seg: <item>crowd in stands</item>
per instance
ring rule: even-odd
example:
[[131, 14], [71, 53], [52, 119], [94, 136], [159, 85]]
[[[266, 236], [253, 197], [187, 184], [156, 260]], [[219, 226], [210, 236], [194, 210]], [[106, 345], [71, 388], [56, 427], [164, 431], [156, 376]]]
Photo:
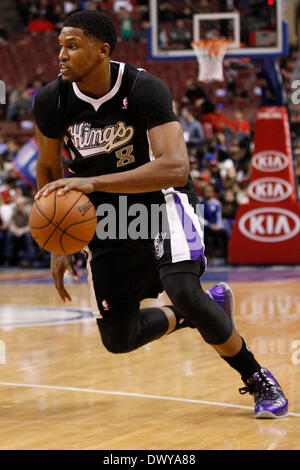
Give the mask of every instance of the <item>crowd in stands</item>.
[[221, 103], [212, 103], [207, 97], [205, 91], [196, 80], [188, 80], [186, 91], [180, 102], [175, 105], [183, 130], [189, 154], [191, 167], [191, 174], [196, 192], [204, 208], [205, 228], [204, 232], [207, 257], [227, 259], [227, 248], [237, 209], [239, 204], [248, 202], [247, 189], [250, 173], [250, 167], [252, 140], [252, 131], [250, 123], [244, 119], [243, 114], [240, 110], [236, 110], [230, 120], [225, 113], [225, 106]]
[[[24, 32], [29, 32], [33, 33], [38, 32], [59, 31], [64, 21], [69, 14], [79, 10], [95, 10], [102, 11], [110, 15], [118, 26], [120, 39], [122, 41], [147, 39], [147, 28], [149, 23], [148, 4], [147, 0], [67, 0], [63, 1], [49, 0], [17, 0], [17, 5]], [[1, 24], [0, 26], [0, 35], [1, 33]]]
[[[253, 121], [244, 115], [249, 98], [245, 89], [238, 88], [235, 81], [237, 67], [225, 61], [226, 87], [227, 101], [216, 95], [213, 99], [207, 92], [207, 88], [195, 79], [187, 79], [182, 94], [173, 101], [174, 110], [181, 122], [190, 159], [191, 175], [197, 195], [204, 208], [206, 255], [212, 260], [219, 259], [226, 262], [228, 244], [238, 206], [248, 202], [247, 189], [249, 183], [251, 155], [253, 148]], [[0, 106], [0, 264], [7, 266], [47, 266], [49, 262], [49, 254], [40, 249], [32, 239], [29, 229], [28, 216], [36, 189], [25, 182], [16, 172], [13, 161], [23, 144], [1, 133], [1, 121], [10, 122], [21, 122], [23, 126], [32, 126], [32, 103], [37, 92], [47, 82], [42, 75], [37, 75], [35, 79], [28, 83], [22, 79], [8, 95], [6, 106]], [[144, 41], [148, 17], [147, 1], [132, 0], [74, 1], [69, 0], [61, 2], [46, 0], [17, 0], [18, 7], [25, 34], [58, 30], [67, 15], [78, 9], [97, 9], [107, 12], [118, 22], [120, 41]], [[300, 140], [297, 136], [297, 132], [292, 131], [297, 180], [300, 188]], [[256, 94], [261, 99], [264, 95], [264, 84], [254, 66], [252, 79], [256, 84]], [[287, 91], [290, 82], [289, 67], [285, 66], [283, 75]], [[239, 96], [244, 106], [232, 106], [231, 97]], [[169, 6], [169, 2], [161, 2], [165, 15], [170, 15], [172, 10]], [[0, 41], [9, 41], [9, 36], [1, 35], [2, 27], [0, 23]], [[290, 61], [296, 60], [297, 56], [293, 51]], [[83, 264], [83, 260], [79, 255], [78, 262]], [[207, 2], [202, 0], [203, 8]], [[139, 26], [136, 28], [137, 17]]]

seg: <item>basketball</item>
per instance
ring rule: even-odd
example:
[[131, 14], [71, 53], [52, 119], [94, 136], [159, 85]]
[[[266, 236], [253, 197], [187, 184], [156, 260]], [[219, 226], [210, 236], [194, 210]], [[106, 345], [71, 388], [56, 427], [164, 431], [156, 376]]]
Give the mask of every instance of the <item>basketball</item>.
[[33, 205], [31, 210], [29, 219], [30, 229], [32, 235], [37, 244], [47, 251], [57, 254], [63, 255], [76, 253], [82, 249], [90, 242], [94, 235], [96, 230], [97, 220], [95, 208], [89, 198], [81, 192], [76, 190], [72, 190], [61, 196], [57, 195], [57, 189], [45, 197], [36, 200]]

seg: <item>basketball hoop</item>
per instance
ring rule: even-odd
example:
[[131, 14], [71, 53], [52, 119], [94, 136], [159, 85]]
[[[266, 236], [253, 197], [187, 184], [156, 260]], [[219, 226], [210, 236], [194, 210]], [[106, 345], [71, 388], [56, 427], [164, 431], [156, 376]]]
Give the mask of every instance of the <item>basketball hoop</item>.
[[223, 70], [223, 59], [230, 44], [233, 42], [229, 40], [223, 40], [220, 39], [216, 40], [203, 40], [191, 42], [199, 64], [199, 71], [198, 80], [203, 82], [218, 81], [224, 81]]

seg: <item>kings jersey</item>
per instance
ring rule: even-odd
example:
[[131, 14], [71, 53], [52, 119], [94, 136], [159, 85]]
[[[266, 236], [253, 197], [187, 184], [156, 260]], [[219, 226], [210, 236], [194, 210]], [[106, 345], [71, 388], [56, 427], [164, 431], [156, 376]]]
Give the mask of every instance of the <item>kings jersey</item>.
[[[62, 80], [61, 76], [41, 89], [35, 98], [34, 107], [34, 114], [37, 126], [44, 135], [50, 138], [62, 138], [65, 146], [71, 156], [69, 166], [70, 174], [77, 177], [89, 177], [131, 170], [147, 163], [154, 158], [151, 149], [148, 137], [148, 131], [157, 126], [170, 122], [179, 120], [172, 110], [172, 100], [169, 90], [163, 81], [141, 69], [128, 64], [111, 61], [111, 70], [112, 86], [109, 92], [100, 98], [93, 98], [82, 93], [76, 84]], [[133, 204], [137, 202], [147, 205], [154, 203], [164, 203], [164, 197], [161, 191], [149, 192], [151, 193], [127, 194], [128, 204]], [[102, 203], [112, 203], [118, 211], [119, 194], [99, 192], [88, 194], [96, 208]], [[190, 177], [186, 186], [178, 189], [182, 192], [193, 192]]]

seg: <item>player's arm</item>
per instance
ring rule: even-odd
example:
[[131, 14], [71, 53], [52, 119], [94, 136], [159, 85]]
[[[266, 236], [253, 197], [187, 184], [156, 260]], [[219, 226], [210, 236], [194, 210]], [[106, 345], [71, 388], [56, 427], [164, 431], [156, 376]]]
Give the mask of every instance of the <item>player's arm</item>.
[[86, 178], [72, 178], [69, 180], [61, 179], [43, 187], [36, 197], [37, 199], [43, 195], [45, 196], [57, 188], [61, 188], [58, 194], [63, 194], [72, 189], [77, 189], [87, 193], [97, 191], [116, 193], [135, 193], [150, 192], [170, 187], [180, 187], [185, 185], [189, 174], [189, 162], [185, 143], [181, 126], [178, 122], [174, 121], [155, 127], [149, 131], [149, 140], [155, 159], [135, 169], [124, 172], [104, 175]]
[[189, 162], [185, 143], [181, 126], [177, 121], [172, 121], [152, 128], [149, 132], [149, 139], [151, 147], [155, 160], [145, 164], [135, 169], [120, 173], [100, 176], [93, 178], [93, 184], [96, 191], [130, 193], [150, 192], [170, 187], [180, 187], [185, 185], [189, 174]]
[[51, 182], [63, 177], [62, 153], [62, 149], [63, 143], [61, 138], [48, 138], [41, 132], [37, 126], [35, 128], [35, 133], [39, 151], [39, 154], [37, 162], [36, 173], [38, 187], [39, 189]]
[[[62, 188], [57, 194], [63, 194], [71, 189], [77, 189], [85, 192], [100, 191], [114, 193], [135, 193], [150, 192], [167, 188], [185, 186], [189, 172], [189, 162], [181, 125], [173, 112], [171, 95], [165, 84], [157, 78], [147, 74], [142, 77], [134, 92], [134, 100], [132, 104], [132, 112], [137, 120], [144, 120], [147, 126], [150, 145], [155, 159], [132, 170], [87, 178], [72, 178], [68, 181], [64, 179], [59, 180], [46, 186], [37, 194], [37, 198], [47, 194], [57, 188]], [[132, 152], [134, 158], [138, 159], [140, 155], [136, 155], [133, 147]]]
[[[38, 187], [42, 188], [44, 185], [63, 177], [62, 152], [63, 143], [61, 138], [47, 138], [36, 125], [35, 130], [39, 153], [36, 172]], [[50, 267], [55, 286], [60, 296], [63, 301], [67, 300], [72, 301], [71, 297], [65, 288], [64, 283], [64, 273], [68, 270], [74, 279], [78, 280], [78, 275], [74, 266], [72, 256], [70, 255], [58, 255], [51, 253], [51, 263]]]
[[131, 99], [132, 113], [138, 119], [144, 119], [147, 127], [150, 146], [155, 159], [135, 169], [111, 175], [103, 175], [95, 178], [94, 184], [97, 190], [108, 192], [130, 193], [149, 192], [174, 187], [181, 187], [186, 184], [189, 173], [189, 161], [185, 142], [181, 125], [173, 111], [171, 94], [165, 83], [157, 78], [142, 71], [135, 83]]

